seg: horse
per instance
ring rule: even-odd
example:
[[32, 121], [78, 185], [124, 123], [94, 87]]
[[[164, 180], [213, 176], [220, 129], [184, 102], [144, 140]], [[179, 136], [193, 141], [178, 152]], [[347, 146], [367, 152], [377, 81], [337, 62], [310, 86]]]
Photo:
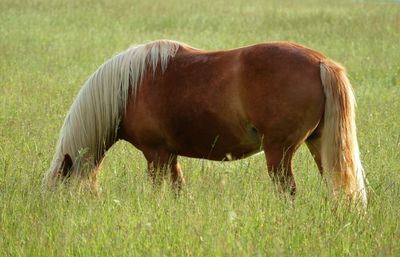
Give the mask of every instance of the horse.
[[291, 195], [295, 195], [296, 187], [293, 173], [292, 160], [300, 145], [305, 142], [320, 172], [334, 197], [341, 195], [366, 207], [367, 197], [364, 182], [364, 171], [361, 163], [355, 123], [355, 97], [344, 67], [316, 51], [298, 44], [289, 42], [262, 43], [229, 50], [209, 51], [201, 50], [180, 42], [169, 40], [158, 40], [131, 47], [108, 60], [95, 71], [80, 90], [64, 121], [51, 165], [45, 176], [45, 185], [52, 188], [69, 178], [88, 179], [93, 190], [98, 190], [98, 174], [106, 151], [118, 140], [128, 141], [143, 153], [148, 163], [148, 173], [155, 182], [157, 177], [164, 178], [169, 171], [173, 188], [181, 188], [186, 183], [178, 160], [178, 156], [224, 161], [240, 159], [264, 151], [268, 173], [278, 187]]

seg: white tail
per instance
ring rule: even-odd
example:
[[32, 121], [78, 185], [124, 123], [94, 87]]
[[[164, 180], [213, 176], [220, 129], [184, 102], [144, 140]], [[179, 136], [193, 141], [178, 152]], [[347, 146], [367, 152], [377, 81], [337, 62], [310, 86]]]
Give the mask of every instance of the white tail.
[[356, 134], [355, 115], [355, 100], [351, 85], [346, 75], [345, 69], [341, 65], [329, 60], [325, 60], [320, 65], [321, 79], [326, 97], [324, 123], [322, 138], [322, 165], [324, 170], [327, 175], [328, 183], [332, 188], [335, 196], [340, 192], [344, 192], [348, 196], [357, 204], [360, 202], [365, 208], [367, 204], [367, 197], [364, 182], [364, 171], [360, 161], [359, 150]]

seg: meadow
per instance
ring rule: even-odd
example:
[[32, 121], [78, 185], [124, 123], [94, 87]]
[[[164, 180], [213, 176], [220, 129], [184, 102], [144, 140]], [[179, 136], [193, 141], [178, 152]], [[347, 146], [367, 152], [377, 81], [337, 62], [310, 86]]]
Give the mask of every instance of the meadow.
[[[399, 1], [285, 1], [199, 0], [195, 1], [173, 0], [164, 1], [92, 0], [0, 0], [0, 256], [400, 256], [400, 5]], [[128, 143], [118, 142], [107, 154], [100, 176], [102, 191], [99, 196], [66, 188], [49, 194], [42, 194], [41, 185], [44, 172], [48, 169], [64, 117], [83, 83], [105, 60], [132, 45], [163, 38], [174, 39], [204, 49], [215, 50], [271, 41], [294, 41], [320, 51], [346, 66], [353, 85], [358, 104], [357, 113], [358, 137], [361, 149], [361, 157], [369, 183], [367, 189], [369, 203], [366, 213], [359, 213], [331, 203], [324, 183], [306, 147], [300, 149], [294, 163], [298, 192], [294, 203], [277, 193], [267, 174], [264, 156], [260, 155], [233, 162], [214, 162], [180, 157], [188, 185], [179, 197], [175, 197], [167, 183], [155, 190], [146, 174], [146, 163], [142, 154]]]

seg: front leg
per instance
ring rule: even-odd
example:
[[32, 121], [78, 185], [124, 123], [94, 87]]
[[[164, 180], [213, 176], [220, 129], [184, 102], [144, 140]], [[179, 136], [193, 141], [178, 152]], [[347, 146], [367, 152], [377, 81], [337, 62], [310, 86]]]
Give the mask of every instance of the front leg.
[[179, 163], [177, 160], [177, 156], [175, 156], [171, 164], [171, 177], [172, 185], [173, 189], [177, 192], [179, 192], [185, 184], [185, 181], [183, 173]]
[[185, 182], [182, 170], [177, 160], [177, 156], [167, 151], [154, 151], [148, 150], [150, 151], [143, 151], [144, 154], [148, 162], [148, 173], [150, 177], [153, 181], [155, 185], [160, 185], [164, 180], [168, 170], [171, 172], [171, 178], [172, 186], [175, 191], [180, 191], [183, 186], [184, 186]]

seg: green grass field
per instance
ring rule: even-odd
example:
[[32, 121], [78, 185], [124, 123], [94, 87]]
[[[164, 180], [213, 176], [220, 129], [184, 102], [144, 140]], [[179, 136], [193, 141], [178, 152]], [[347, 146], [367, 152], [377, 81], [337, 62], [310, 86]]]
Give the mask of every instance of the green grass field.
[[[400, 256], [400, 5], [399, 1], [248, 1], [196, 0], [143, 1], [79, 0], [0, 0], [0, 256]], [[117, 143], [107, 155], [101, 174], [102, 193], [98, 196], [66, 189], [45, 196], [41, 195], [41, 180], [50, 163], [63, 119], [84, 81], [108, 58], [132, 45], [162, 38], [175, 39], [203, 49], [231, 48], [260, 42], [288, 40], [297, 42], [318, 50], [347, 67], [358, 100], [357, 121], [362, 161], [369, 180], [368, 192], [369, 204], [366, 214], [360, 215], [343, 207], [335, 210], [334, 204], [327, 199], [327, 191], [306, 148], [301, 148], [295, 159], [295, 174], [299, 192], [294, 205], [276, 193], [266, 171], [264, 156], [260, 155], [243, 160], [227, 163], [181, 158], [188, 186], [177, 199], [166, 184], [156, 191], [145, 173], [146, 163], [140, 152], [125, 142]]]

